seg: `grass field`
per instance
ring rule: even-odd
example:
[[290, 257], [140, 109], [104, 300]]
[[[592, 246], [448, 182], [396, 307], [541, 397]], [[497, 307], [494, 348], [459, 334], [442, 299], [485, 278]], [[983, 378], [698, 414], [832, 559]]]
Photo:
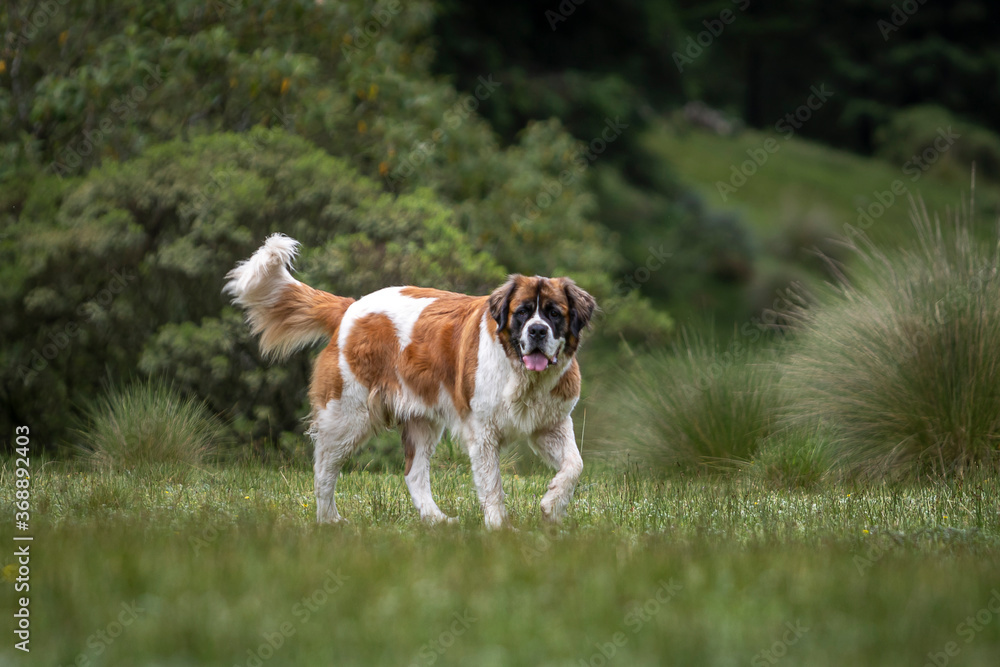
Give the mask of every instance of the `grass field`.
[[[701, 131], [679, 132], [666, 122], [651, 127], [642, 139], [649, 152], [669, 162], [685, 183], [703, 195], [709, 206], [739, 211], [758, 234], [765, 238], [807, 218], [841, 237], [845, 223], [859, 226], [859, 207], [871, 216], [866, 231], [875, 241], [892, 243], [911, 236], [909, 194], [923, 199], [928, 209], [944, 217], [970, 188], [970, 166], [953, 163], [946, 152], [925, 171], [906, 163], [899, 165], [861, 156], [793, 136], [750, 130], [728, 137]], [[979, 178], [976, 188], [978, 222], [991, 229], [1000, 210], [1000, 188]], [[719, 183], [736, 184], [735, 192], [720, 192]], [[744, 183], [734, 176], [733, 167], [747, 175]], [[892, 193], [892, 183], [899, 180], [902, 194]], [[743, 166], [753, 153], [760, 163]]]
[[[485, 532], [467, 467], [450, 465], [435, 471], [434, 488], [442, 510], [460, 517], [457, 525], [428, 528], [418, 524], [401, 475], [354, 472], [341, 477], [338, 502], [350, 525], [316, 527], [309, 472], [245, 466], [138, 474], [98, 472], [52, 461], [33, 469], [30, 578], [31, 654], [16, 652], [9, 613], [0, 664], [63, 665], [747, 665], [995, 665], [1000, 648], [1000, 484], [994, 476], [896, 487], [827, 485], [812, 494], [767, 488], [748, 478], [656, 478], [643, 471], [589, 463], [565, 524], [556, 530], [540, 524], [537, 504], [549, 481], [543, 475], [504, 476], [514, 530]], [[6, 600], [14, 600], [13, 523], [4, 521]], [[13, 514], [12, 461], [2, 468], [2, 499]]]

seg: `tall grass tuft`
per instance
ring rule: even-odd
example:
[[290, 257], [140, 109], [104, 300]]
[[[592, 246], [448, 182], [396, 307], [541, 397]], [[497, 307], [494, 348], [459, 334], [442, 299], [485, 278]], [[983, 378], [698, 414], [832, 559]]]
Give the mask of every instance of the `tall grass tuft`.
[[795, 417], [805, 423], [822, 424], [837, 434], [832, 443], [839, 457], [862, 475], [960, 474], [971, 465], [997, 463], [1000, 455], [1000, 237], [994, 231], [987, 242], [973, 238], [971, 204], [946, 223], [930, 218], [923, 204], [911, 201], [911, 216], [916, 233], [914, 246], [888, 255], [861, 236], [853, 244], [866, 269], [855, 283], [831, 288], [820, 308], [799, 313], [803, 328], [798, 351], [790, 357], [783, 379], [795, 397]]
[[771, 434], [762, 444], [749, 469], [750, 475], [772, 486], [796, 489], [812, 489], [818, 487], [821, 482], [833, 476], [835, 470], [830, 443], [830, 438], [823, 428], [813, 425], [809, 427], [782, 428]]
[[78, 431], [84, 456], [99, 466], [130, 470], [154, 468], [165, 465], [199, 466], [208, 456], [216, 454], [225, 434], [224, 426], [202, 403], [183, 398], [170, 384], [160, 380], [148, 380], [109, 390], [105, 396], [89, 404], [85, 410], [84, 423]]
[[654, 464], [691, 470], [722, 471], [740, 468], [754, 457], [762, 441], [772, 433], [783, 408], [784, 399], [780, 393], [776, 365], [770, 353], [734, 344], [723, 354], [711, 340], [687, 336], [673, 354], [660, 354], [641, 358], [614, 383], [613, 398], [605, 409], [614, 428], [613, 433], [602, 433], [601, 438], [607, 448], [623, 448]]

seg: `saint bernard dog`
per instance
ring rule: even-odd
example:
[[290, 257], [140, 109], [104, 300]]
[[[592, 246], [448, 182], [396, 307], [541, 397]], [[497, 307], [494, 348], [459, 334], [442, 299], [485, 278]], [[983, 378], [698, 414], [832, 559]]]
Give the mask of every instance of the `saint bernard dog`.
[[570, 501], [583, 466], [570, 415], [580, 396], [580, 370], [574, 353], [597, 305], [594, 298], [569, 279], [513, 275], [489, 296], [476, 297], [421, 287], [387, 287], [357, 300], [320, 291], [294, 279], [289, 271], [299, 243], [276, 233], [251, 257], [229, 272], [224, 290], [242, 308], [265, 356], [281, 358], [317, 340], [329, 341], [315, 363], [309, 395], [312, 408], [310, 434], [315, 444], [314, 467], [318, 522], [341, 522], [334, 495], [338, 474], [346, 460], [379, 429], [399, 427], [405, 455], [405, 481], [421, 519], [431, 523], [455, 520], [442, 513], [431, 495], [429, 462], [445, 428], [460, 439], [468, 455], [487, 527], [497, 528], [507, 521], [498, 455], [505, 443], [524, 437], [543, 460], [557, 471], [540, 503], [543, 517], [558, 522]]

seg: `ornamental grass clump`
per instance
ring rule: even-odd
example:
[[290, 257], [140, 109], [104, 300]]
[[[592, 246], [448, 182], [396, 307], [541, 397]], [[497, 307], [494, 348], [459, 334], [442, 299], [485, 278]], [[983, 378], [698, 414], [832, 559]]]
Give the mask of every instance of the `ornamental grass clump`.
[[615, 384], [613, 406], [608, 406], [609, 416], [617, 425], [616, 430], [626, 435], [623, 442], [629, 452], [652, 464], [666, 467], [705, 471], [734, 471], [743, 468], [755, 455], [760, 445], [773, 431], [783, 409], [784, 399], [779, 389], [777, 366], [770, 351], [730, 346], [730, 353], [720, 353], [718, 346], [705, 339], [687, 336], [673, 353], [653, 355], [638, 360]]
[[786, 364], [783, 381], [793, 401], [794, 419], [807, 424], [818, 424], [835, 434], [830, 442], [836, 456], [855, 472], [876, 477], [918, 474], [959, 475], [971, 466], [995, 465], [1000, 459], [1000, 239], [995, 229], [985, 239], [973, 233], [971, 204], [943, 225], [937, 217], [932, 221], [923, 205], [911, 201], [915, 240], [911, 248], [885, 252], [860, 235], [852, 243], [863, 264], [860, 278], [830, 288], [818, 307], [798, 312], [801, 329], [797, 349]]
[[202, 403], [182, 397], [170, 384], [160, 380], [150, 380], [111, 390], [104, 396], [86, 406], [83, 426], [77, 429], [84, 456], [100, 467], [133, 470], [169, 465], [197, 466], [219, 450], [225, 434], [224, 424]]

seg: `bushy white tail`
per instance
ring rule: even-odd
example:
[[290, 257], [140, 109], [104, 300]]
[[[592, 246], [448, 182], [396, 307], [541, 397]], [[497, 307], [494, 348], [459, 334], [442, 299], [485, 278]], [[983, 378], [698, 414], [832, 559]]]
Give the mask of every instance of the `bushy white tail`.
[[241, 262], [227, 274], [228, 281], [223, 291], [232, 296], [234, 303], [246, 310], [247, 320], [254, 335], [259, 335], [262, 354], [282, 359], [301, 347], [335, 335], [346, 308], [355, 300], [349, 298], [336, 296], [308, 286], [292, 277], [290, 269], [298, 250], [299, 242], [278, 232], [272, 235], [249, 259]]

